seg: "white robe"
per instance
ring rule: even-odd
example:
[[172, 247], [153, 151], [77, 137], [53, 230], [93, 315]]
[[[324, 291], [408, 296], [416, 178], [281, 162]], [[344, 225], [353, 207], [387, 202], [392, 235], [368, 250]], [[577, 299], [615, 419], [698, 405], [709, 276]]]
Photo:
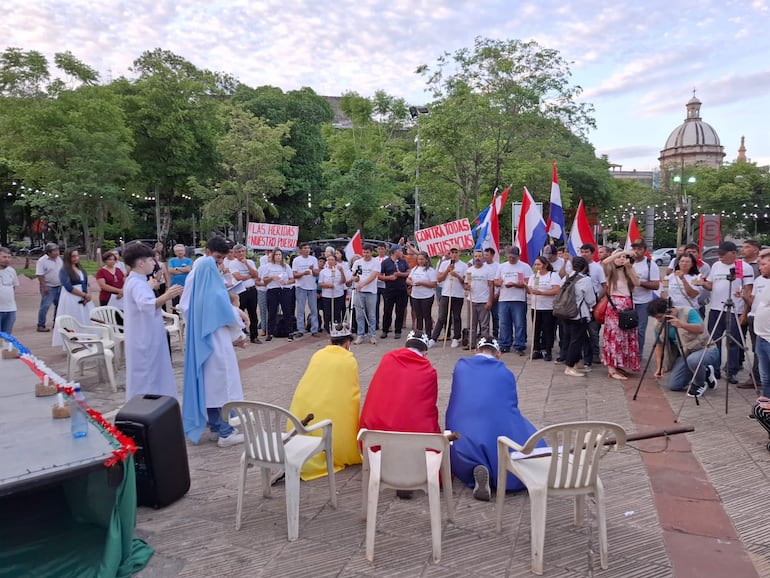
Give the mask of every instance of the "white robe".
[[[92, 300], [82, 305], [80, 302], [82, 298], [75, 295], [68, 291], [62, 285], [60, 296], [59, 303], [56, 309], [56, 317], [67, 315], [72, 316], [79, 324], [88, 326], [95, 324], [90, 319], [90, 314], [94, 307]], [[52, 338], [52, 347], [64, 347], [61, 337], [58, 331], [53, 331]], [[80, 280], [76, 285], [77, 290], [81, 289], [80, 283], [84, 277], [84, 273], [80, 272]], [[84, 331], [80, 331], [86, 335], [90, 332]], [[95, 333], [94, 336], [99, 336], [99, 333]]]
[[178, 395], [177, 383], [174, 374], [167, 339], [167, 334], [160, 309], [155, 306], [156, 298], [144, 275], [132, 271], [126, 280], [123, 299], [126, 366], [126, 401], [138, 395], [150, 394], [171, 396], [176, 399]]
[[[231, 326], [222, 326], [213, 333], [212, 346], [214, 350], [203, 366], [203, 377], [207, 408], [220, 408], [229, 401], [243, 401], [243, 392], [237, 358], [232, 343]], [[179, 308], [185, 317], [190, 306], [190, 301], [194, 288], [196, 266], [205, 258], [199, 258], [195, 262], [185, 282], [183, 293], [180, 299]]]

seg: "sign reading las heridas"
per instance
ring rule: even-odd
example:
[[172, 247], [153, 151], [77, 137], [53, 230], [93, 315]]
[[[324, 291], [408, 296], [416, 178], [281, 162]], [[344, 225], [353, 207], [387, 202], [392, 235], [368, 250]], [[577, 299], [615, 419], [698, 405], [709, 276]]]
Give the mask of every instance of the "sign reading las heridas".
[[278, 248], [282, 250], [296, 250], [299, 227], [297, 226], [250, 222], [248, 227], [247, 246], [251, 249], [269, 249]]
[[470, 224], [467, 218], [462, 219], [416, 231], [415, 238], [421, 250], [425, 251], [431, 256], [437, 256], [442, 255], [453, 246], [457, 246], [460, 250], [474, 248], [474, 242], [472, 237]]

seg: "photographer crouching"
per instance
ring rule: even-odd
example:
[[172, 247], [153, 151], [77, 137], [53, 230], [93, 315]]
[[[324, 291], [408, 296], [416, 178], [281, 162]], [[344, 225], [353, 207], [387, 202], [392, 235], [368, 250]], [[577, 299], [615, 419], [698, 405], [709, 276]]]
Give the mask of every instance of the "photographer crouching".
[[[658, 298], [650, 302], [648, 308], [648, 316], [656, 319], [655, 340], [656, 377], [661, 377], [665, 371], [669, 371], [668, 388], [673, 391], [682, 391], [692, 382], [686, 394], [691, 397], [701, 397], [707, 388], [712, 389], [717, 385], [714, 367], [719, 365], [719, 351], [714, 347], [708, 347], [708, 334], [698, 311], [689, 307], [671, 307], [666, 299]], [[667, 334], [661, 335], [665, 328]]]

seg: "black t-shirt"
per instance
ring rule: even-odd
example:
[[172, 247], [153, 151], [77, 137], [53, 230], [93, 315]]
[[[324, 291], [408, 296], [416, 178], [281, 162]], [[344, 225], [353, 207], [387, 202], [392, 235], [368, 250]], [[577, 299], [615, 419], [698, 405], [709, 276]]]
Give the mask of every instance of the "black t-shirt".
[[[397, 272], [406, 272], [410, 269], [407, 263], [403, 258], [396, 261], [389, 257], [382, 261], [381, 266], [381, 274], [384, 276], [390, 276]], [[385, 281], [385, 289], [389, 291], [406, 291], [407, 287], [406, 282], [406, 277], [399, 277], [394, 281]]]

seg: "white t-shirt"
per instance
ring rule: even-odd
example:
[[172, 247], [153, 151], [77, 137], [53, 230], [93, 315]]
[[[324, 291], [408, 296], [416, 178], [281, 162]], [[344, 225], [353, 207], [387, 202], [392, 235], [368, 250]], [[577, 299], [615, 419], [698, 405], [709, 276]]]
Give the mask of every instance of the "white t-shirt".
[[[560, 287], [564, 280], [555, 272], [548, 272], [544, 275], [533, 274], [529, 279], [528, 284], [529, 288], [537, 289], [541, 291], [548, 291], [556, 287]], [[533, 309], [540, 310], [552, 310], [554, 300], [556, 295], [533, 295], [530, 295], [530, 302]]]
[[667, 277], [668, 295], [671, 299], [673, 307], [678, 308], [685, 308], [687, 307], [697, 309], [699, 308], [698, 302], [698, 298], [701, 292], [702, 287], [692, 284], [697, 277], [696, 275], [685, 275], [685, 279], [690, 286], [698, 292], [698, 295], [691, 297], [686, 293], [684, 282], [677, 277], [673, 272]]
[[468, 267], [466, 274], [466, 282], [470, 277], [470, 298], [472, 303], [487, 303], [490, 296], [489, 282], [494, 281], [493, 272], [485, 263], [479, 268], [472, 266]]
[[753, 270], [749, 264], [743, 261], [737, 260], [731, 265], [727, 265], [717, 260], [712, 266], [708, 276], [707, 280], [713, 283], [711, 300], [709, 304], [709, 310], [716, 311], [721, 310], [728, 296], [730, 285], [727, 279], [731, 268], [735, 267], [736, 271], [736, 278], [732, 283], [732, 299], [734, 303], [734, 312], [739, 315], [743, 313], [745, 308], [745, 302], [742, 295], [744, 285], [753, 285]]
[[[362, 258], [356, 261], [355, 265], [356, 269], [360, 266], [361, 268], [361, 274], [359, 278], [359, 283], [365, 282], [372, 273], [381, 273], [381, 262], [376, 258], [372, 257], [368, 261]], [[369, 293], [376, 294], [377, 292], [379, 282], [375, 276], [375, 279], [362, 287], [357, 283], [356, 286], [356, 290], [363, 293]]]
[[259, 273], [260, 278], [271, 277], [271, 278], [266, 287], [267, 289], [282, 288], [290, 286], [285, 284], [287, 280], [292, 278], [291, 269], [286, 265], [282, 265], [270, 263], [260, 268]]
[[316, 289], [316, 282], [312, 270], [318, 268], [318, 262], [315, 256], [304, 257], [300, 255], [295, 258], [292, 264], [292, 271], [296, 273], [303, 273], [308, 270], [312, 271], [310, 275], [304, 275], [301, 277], [295, 279], [295, 286], [301, 289], [315, 291]]
[[0, 270], [0, 312], [12, 312], [17, 310], [15, 299], [15, 289], [19, 284], [18, 278], [15, 269], [10, 265]]
[[[463, 281], [461, 281], [451, 274], [447, 274], [445, 280], [440, 284], [442, 289], [441, 297], [464, 298], [464, 289], [463, 284], [468, 266], [462, 260], [456, 260], [455, 265], [454, 272], [462, 277]], [[451, 263], [451, 260], [442, 260], [438, 266], [437, 275], [447, 270]]]
[[340, 297], [344, 294], [345, 288], [345, 279], [338, 269], [323, 268], [319, 274], [319, 283], [333, 283], [335, 288], [322, 288], [321, 296], [327, 298]]
[[[645, 257], [644, 259], [638, 262], [634, 262], [632, 266], [636, 273], [640, 282], [655, 281], [660, 281], [660, 274], [658, 265], [653, 262], [650, 258]], [[653, 290], [641, 287], [634, 287], [632, 295], [634, 304], [642, 304], [651, 302], [653, 298]]]
[[[423, 268], [425, 267], [416, 266], [411, 271], [408, 278], [412, 280], [412, 282], [437, 282], [437, 271], [431, 267]], [[435, 288], [421, 285], [412, 286], [411, 297], [415, 299], [427, 299], [435, 296]]]
[[[378, 280], [377, 283], [377, 287], [383, 289], [384, 289], [386, 285], [384, 281]], [[382, 261], [389, 257], [382, 257], [377, 256], [373, 258], [381, 265]]]
[[[255, 286], [255, 280], [250, 275], [250, 271], [246, 263], [241, 263], [238, 259], [229, 261], [228, 268], [231, 273], [233, 283], [238, 288], [234, 290], [238, 295], [247, 289]], [[232, 274], [237, 272], [241, 275], [250, 277], [246, 280], [238, 281]], [[253, 261], [247, 259], [248, 264], [253, 268], [256, 268]]]
[[770, 342], [770, 283], [768, 283], [761, 292], [755, 296], [754, 303], [757, 307], [754, 319], [754, 330], [757, 335]]
[[505, 284], [511, 282], [519, 283], [526, 282], [533, 274], [531, 267], [521, 260], [514, 264], [507, 262], [499, 264], [497, 278], [502, 280], [501, 290], [500, 292], [499, 301], [519, 301], [526, 302], [527, 298], [526, 290], [522, 288], [512, 287], [506, 287]]
[[63, 263], [61, 257], [57, 257], [54, 261], [48, 255], [44, 255], [37, 261], [36, 268], [36, 276], [43, 276], [45, 284], [49, 287], [56, 287], [60, 286], [59, 273]]
[[588, 265], [589, 267], [589, 275], [591, 279], [594, 292], [598, 297], [602, 289], [602, 285], [606, 282], [606, 275], [604, 269], [600, 263], [593, 261], [589, 261]]
[[[760, 297], [765, 291], [766, 287], [770, 286], [770, 278], [765, 277], [760, 275], [761, 276], [755, 278], [752, 290], [752, 294], [755, 296], [753, 300], [749, 316], [756, 316], [757, 311], [761, 300]], [[766, 302], [764, 305], [767, 306]]]
[[[497, 279], [497, 275], [500, 263], [496, 263], [484, 263], [492, 271], [492, 275], [491, 279], [493, 280]], [[500, 288], [494, 286], [494, 292], [495, 296], [499, 296]]]

